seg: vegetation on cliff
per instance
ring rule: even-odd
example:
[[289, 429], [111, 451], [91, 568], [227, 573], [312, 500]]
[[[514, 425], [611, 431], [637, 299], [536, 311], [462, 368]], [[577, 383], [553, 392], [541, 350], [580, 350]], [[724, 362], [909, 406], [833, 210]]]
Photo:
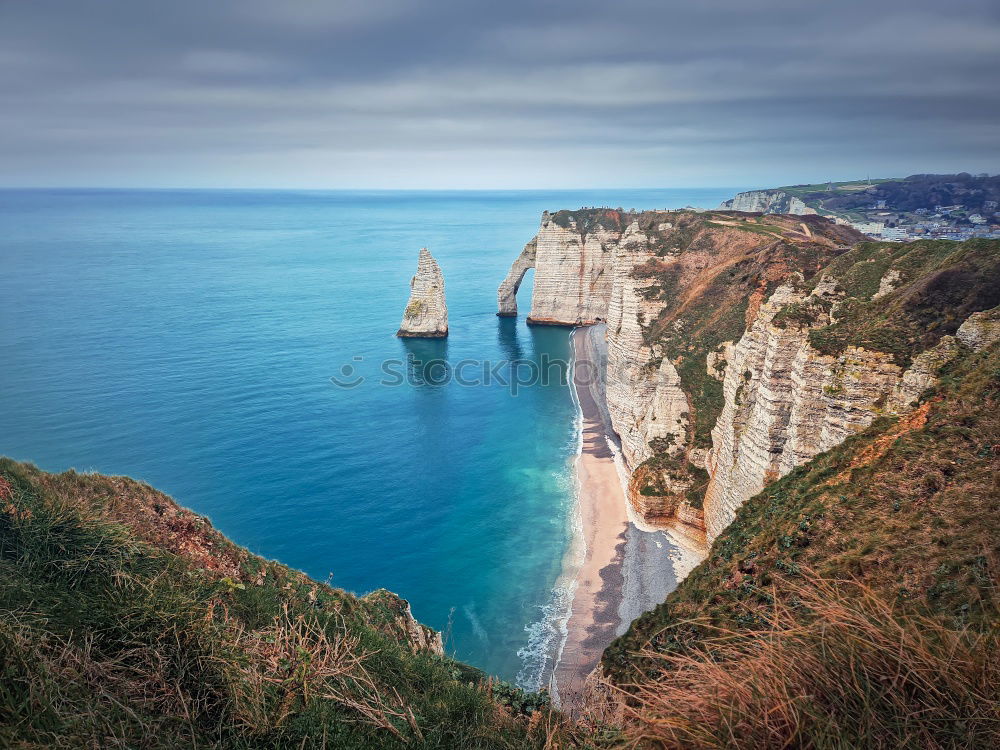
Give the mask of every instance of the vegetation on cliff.
[[834, 323], [810, 332], [810, 344], [823, 354], [840, 354], [849, 344], [892, 354], [895, 362], [902, 367], [909, 366], [914, 354], [932, 347], [945, 335], [952, 335], [970, 314], [1000, 305], [1000, 240], [973, 239], [962, 243], [929, 240], [902, 244], [865, 242], [858, 245], [834, 261], [824, 272], [836, 279], [846, 298], [837, 308]]
[[1000, 201], [1000, 176], [960, 174], [919, 174], [901, 178], [889, 178], [867, 181], [860, 181], [788, 186], [775, 189], [796, 197], [823, 213], [833, 213], [852, 215], [878, 201], [882, 201], [900, 211], [914, 211], [918, 209], [931, 209], [935, 206], [961, 204], [970, 210], [988, 212], [987, 201]]
[[440, 655], [437, 634], [413, 621], [405, 600], [381, 590], [360, 599], [274, 562], [264, 560], [231, 543], [203, 519], [147, 485], [125, 478], [70, 472], [56, 475], [0, 458], [0, 745], [7, 747], [128, 747], [531, 748], [559, 741], [562, 726], [545, 698], [492, 683], [480, 672]]
[[689, 449], [706, 449], [711, 446], [711, 433], [725, 404], [720, 372], [710, 372], [706, 360], [726, 342], [737, 341], [755, 317], [760, 306], [782, 282], [795, 274], [810, 281], [818, 279], [820, 271], [862, 237], [851, 229], [814, 217], [762, 216], [732, 212], [680, 212], [643, 214], [638, 217], [640, 228], [652, 238], [657, 256], [634, 270], [634, 276], [654, 282], [645, 291], [646, 299], [663, 301], [657, 316], [645, 324], [644, 339], [672, 361], [689, 404], [689, 432], [685, 452], [671, 451], [669, 446], [651, 445], [654, 454], [636, 473], [646, 481], [640, 492], [653, 495], [665, 492], [663, 485], [687, 487], [684, 500], [693, 508], [700, 508], [708, 480], [703, 468], [689, 460]]
[[[723, 409], [723, 344], [738, 341], [757, 318], [760, 307], [780, 284], [791, 284], [803, 293], [814, 290], [823, 279], [834, 283], [834, 291], [786, 305], [771, 320], [774, 326], [810, 329], [808, 341], [818, 354], [840, 356], [849, 345], [889, 354], [898, 366], [908, 368], [915, 355], [934, 346], [946, 335], [952, 335], [971, 314], [1000, 304], [1000, 241], [980, 239], [959, 243], [944, 241], [921, 241], [912, 243], [864, 242], [856, 232], [818, 217], [762, 216], [733, 212], [679, 213], [671, 214], [672, 227], [659, 238], [666, 249], [633, 273], [654, 282], [646, 291], [647, 300], [663, 300], [657, 316], [645, 325], [645, 340], [673, 362], [690, 405], [689, 435], [684, 450], [650, 444], [653, 454], [635, 475], [641, 478], [640, 493], [650, 495], [669, 493], [669, 487], [688, 487], [687, 496], [707, 486], [690, 451], [711, 447], [711, 433]], [[693, 509], [701, 506], [698, 497], [685, 499]]]
[[896, 419], [880, 418], [868, 429], [774, 482], [740, 509], [734, 522], [716, 541], [707, 558], [659, 607], [643, 616], [606, 652], [603, 663], [608, 676], [630, 694], [630, 729], [637, 739], [663, 747], [983, 747], [1000, 745], [1000, 546], [994, 528], [1000, 509], [1000, 344], [977, 353], [965, 348], [944, 370], [940, 383], [913, 412]]

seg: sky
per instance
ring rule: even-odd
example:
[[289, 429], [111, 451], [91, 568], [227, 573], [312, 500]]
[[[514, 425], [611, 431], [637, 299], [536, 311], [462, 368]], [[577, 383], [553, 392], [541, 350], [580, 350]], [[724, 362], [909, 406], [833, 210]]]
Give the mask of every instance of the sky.
[[23, 186], [470, 189], [746, 186], [751, 187], [932, 172], [1000, 172], [1000, 4], [994, 0], [687, 0], [534, 0], [0, 0], [0, 186]]

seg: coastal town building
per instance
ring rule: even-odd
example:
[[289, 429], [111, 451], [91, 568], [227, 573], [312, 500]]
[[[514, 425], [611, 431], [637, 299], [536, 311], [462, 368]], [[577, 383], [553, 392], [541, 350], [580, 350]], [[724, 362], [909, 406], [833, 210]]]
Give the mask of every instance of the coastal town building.
[[879, 236], [885, 228], [885, 222], [851, 222], [850, 225], [858, 231], [864, 234], [872, 236]]

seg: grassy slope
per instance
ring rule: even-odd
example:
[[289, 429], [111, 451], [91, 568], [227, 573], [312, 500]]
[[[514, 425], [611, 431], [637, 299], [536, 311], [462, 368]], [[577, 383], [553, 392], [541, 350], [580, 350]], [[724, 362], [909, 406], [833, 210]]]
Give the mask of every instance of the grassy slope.
[[943, 175], [914, 175], [904, 178], [888, 178], [857, 181], [832, 183], [832, 191], [827, 183], [787, 186], [772, 189], [798, 197], [811, 207], [824, 214], [834, 214], [861, 221], [864, 217], [864, 210], [880, 199], [885, 200], [890, 208], [907, 211], [923, 208], [932, 209], [936, 205], [963, 204], [969, 211], [983, 211], [984, 201], [1000, 198], [1000, 177], [980, 177], [967, 174]]
[[[723, 628], [738, 635], [766, 629], [777, 607], [788, 607], [796, 627], [808, 622], [813, 608], [799, 606], [805, 572], [825, 578], [859, 580], [904, 614], [927, 614], [959, 633], [964, 627], [995, 639], [1000, 600], [1000, 543], [995, 532], [1000, 510], [1000, 346], [976, 354], [966, 350], [944, 372], [941, 384], [909, 417], [879, 419], [872, 426], [771, 485], [740, 509], [733, 524], [715, 541], [708, 558], [654, 611], [643, 616], [605, 653], [604, 666], [617, 683], [664, 680], [655, 655], [697, 654], [700, 661], [716, 658], [702, 648]], [[999, 685], [995, 673], [989, 686], [993, 727], [997, 729]], [[867, 678], [893, 680], [876, 666]]]
[[545, 710], [534, 711], [545, 699], [484, 682], [482, 673], [413, 645], [431, 633], [406, 618], [406, 602], [383, 590], [360, 599], [257, 556], [229, 542], [207, 522], [147, 485], [125, 478], [73, 473], [50, 475], [31, 466], [0, 458], [0, 746], [45, 747], [425, 747], [516, 748], [541, 746], [559, 718]]
[[[861, 243], [834, 261], [825, 271], [835, 277], [848, 299], [837, 311], [837, 323], [814, 331], [810, 335], [810, 343], [825, 354], [837, 354], [850, 344], [892, 354], [897, 364], [906, 367], [914, 354], [934, 346], [943, 336], [953, 334], [971, 313], [1000, 305], [1000, 240], [975, 239], [962, 243], [928, 240], [902, 244], [869, 242]], [[873, 300], [881, 279], [890, 270], [898, 275], [893, 293]]]

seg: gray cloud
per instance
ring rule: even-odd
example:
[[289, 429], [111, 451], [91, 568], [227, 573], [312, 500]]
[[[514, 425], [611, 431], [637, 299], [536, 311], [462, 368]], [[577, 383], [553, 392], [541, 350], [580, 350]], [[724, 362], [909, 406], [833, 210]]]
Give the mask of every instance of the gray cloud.
[[804, 3], [800, 2], [709, 0], [698, 3], [557, 1], [491, 3], [418, 0], [320, 1], [225, 0], [148, 3], [131, 0], [0, 0], [0, 184], [178, 185], [346, 187], [464, 187], [750, 185], [946, 170], [1000, 171], [1000, 12], [994, 0]]

